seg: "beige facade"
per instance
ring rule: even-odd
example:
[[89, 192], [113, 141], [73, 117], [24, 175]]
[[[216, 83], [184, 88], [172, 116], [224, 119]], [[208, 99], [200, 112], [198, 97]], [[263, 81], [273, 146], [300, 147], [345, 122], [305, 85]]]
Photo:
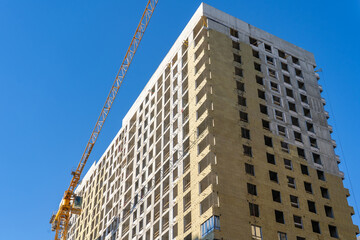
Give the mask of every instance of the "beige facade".
[[73, 216], [69, 239], [90, 240], [127, 239], [185, 239], [225, 239], [286, 239], [293, 240], [334, 239], [355, 240], [358, 229], [352, 222], [353, 209], [346, 203], [349, 192], [342, 184], [343, 173], [338, 169], [339, 160], [334, 151], [336, 144], [331, 138], [331, 127], [327, 123], [328, 116], [324, 109], [325, 100], [320, 96], [321, 88], [317, 82], [319, 78], [314, 70], [315, 64], [313, 54], [202, 3], [123, 121], [123, 126], [100, 160], [92, 166], [77, 189], [77, 193], [84, 197], [83, 212], [79, 217]]

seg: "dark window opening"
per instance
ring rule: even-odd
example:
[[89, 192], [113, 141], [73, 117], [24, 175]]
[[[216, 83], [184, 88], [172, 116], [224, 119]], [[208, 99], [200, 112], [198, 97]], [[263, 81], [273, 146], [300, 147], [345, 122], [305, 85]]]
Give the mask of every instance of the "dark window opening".
[[269, 172], [269, 176], [270, 180], [275, 182], [278, 183], [278, 176], [276, 172], [270, 171]]
[[241, 128], [241, 133], [243, 138], [250, 139], [250, 130], [249, 130], [245, 128]]
[[266, 152], [267, 161], [268, 163], [276, 165], [274, 164], [276, 164], [275, 160], [275, 156], [273, 154], [267, 153]]
[[313, 213], [316, 213], [316, 207], [315, 202], [309, 200], [307, 201], [308, 203], [308, 210]]
[[261, 85], [264, 85], [263, 78], [258, 76], [256, 76], [256, 82]]
[[258, 89], [258, 97], [261, 99], [266, 100], [265, 92], [261, 90]]
[[252, 156], [252, 150], [250, 146], [244, 145], [243, 146], [243, 152], [245, 156], [253, 157]]
[[238, 104], [242, 106], [246, 106], [246, 98], [241, 96], [238, 96]]
[[259, 216], [259, 206], [257, 204], [249, 203], [250, 216], [260, 217]]
[[328, 227], [329, 227], [330, 236], [334, 238], [338, 238], [338, 234], [336, 226], [329, 225]]
[[261, 65], [255, 62], [254, 65], [255, 70], [260, 71], [261, 71]]
[[234, 29], [230, 28], [230, 35], [234, 37], [238, 38], [238, 31]]
[[240, 46], [239, 42], [233, 41], [232, 42], [232, 47], [237, 50], [240, 50]]
[[250, 164], [246, 163], [245, 164], [245, 170], [247, 174], [254, 176], [255, 174], [254, 170], [254, 166]]
[[281, 195], [279, 191], [273, 190], [272, 189], [272, 193], [273, 201], [280, 203], [281, 203]]
[[264, 136], [264, 142], [266, 146], [273, 147], [272, 138], [267, 136]]
[[266, 120], [262, 119], [262, 125], [265, 130], [269, 130], [270, 132], [270, 122]]
[[247, 189], [248, 193], [252, 195], [257, 196], [257, 192], [256, 185], [249, 183], [247, 183]]
[[304, 182], [304, 187], [306, 192], [312, 194], [313, 192], [311, 183], [307, 182]]
[[307, 175], [309, 175], [308, 167], [305, 165], [301, 164], [300, 167], [301, 165], [301, 170], [302, 174]]
[[284, 219], [284, 215], [283, 212], [276, 210], [275, 211], [275, 216], [276, 222], [284, 224], [285, 223]]
[[325, 212], [327, 217], [334, 218], [332, 207], [326, 205], [324, 206]]
[[320, 230], [320, 226], [319, 222], [312, 220], [311, 219], [312, 228], [313, 232], [321, 234], [319, 233], [321, 233]]
[[317, 170], [317, 175], [319, 180], [325, 181], [325, 175], [323, 171], [319, 170]]
[[240, 120], [244, 122], [248, 122], [248, 114], [246, 112], [240, 111], [239, 110]]
[[260, 112], [267, 115], [268, 113], [267, 106], [260, 104]]

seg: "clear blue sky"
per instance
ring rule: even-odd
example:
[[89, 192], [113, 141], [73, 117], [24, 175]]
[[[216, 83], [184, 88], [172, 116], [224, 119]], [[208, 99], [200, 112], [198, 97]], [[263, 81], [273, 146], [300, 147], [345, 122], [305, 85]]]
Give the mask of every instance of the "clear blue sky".
[[[127, 1], [57, 0], [0, 0], [0, 124], [2, 128], [0, 143], [0, 162], [1, 205], [0, 224], [1, 239], [33, 240], [54, 238], [48, 221], [52, 212], [56, 210], [63, 193], [70, 181], [70, 171], [76, 167], [133, 34], [147, 0]], [[360, 97], [359, 93], [360, 85], [359, 71], [360, 63], [360, 0], [338, 1], [287, 1], [267, 1], [263, 0], [251, 1], [235, 0], [221, 1], [209, 0], [207, 3], [314, 53], [318, 66], [324, 70], [320, 83], [324, 88], [323, 95], [328, 103], [326, 108], [330, 113], [330, 124], [335, 127], [333, 137], [338, 143], [337, 153], [345, 160], [339, 146], [341, 141], [349, 170], [347, 174], [344, 163], [339, 166], [346, 174], [345, 186], [350, 188], [349, 177], [352, 181], [356, 198], [360, 204], [359, 144], [360, 128]], [[101, 155], [121, 126], [121, 120], [200, 3], [196, 0], [172, 1], [160, 0], [149, 27], [103, 130], [92, 154], [89, 165]], [[360, 225], [360, 218], [358, 214], [353, 220]], [[349, 203], [355, 207], [354, 198], [349, 197]]]

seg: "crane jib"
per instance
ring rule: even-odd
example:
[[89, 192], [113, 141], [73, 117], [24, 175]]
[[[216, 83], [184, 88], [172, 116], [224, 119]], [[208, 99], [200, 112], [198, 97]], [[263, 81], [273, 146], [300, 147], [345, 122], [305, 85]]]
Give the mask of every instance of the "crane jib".
[[145, 10], [138, 25], [129, 47], [126, 53], [120, 68], [116, 76], [115, 80], [106, 100], [99, 117], [96, 123], [76, 170], [72, 173], [73, 175], [68, 190], [65, 192], [59, 208], [56, 214], [52, 216], [50, 222], [52, 225], [52, 230], [55, 231], [55, 240], [65, 240], [67, 237], [67, 233], [69, 225], [69, 221], [72, 213], [77, 214], [81, 214], [81, 209], [79, 206], [82, 200], [74, 196], [74, 192], [80, 180], [81, 175], [95, 143], [99, 135], [120, 87], [122, 83], [143, 36], [153, 13], [158, 2], [158, 0], [148, 0]]

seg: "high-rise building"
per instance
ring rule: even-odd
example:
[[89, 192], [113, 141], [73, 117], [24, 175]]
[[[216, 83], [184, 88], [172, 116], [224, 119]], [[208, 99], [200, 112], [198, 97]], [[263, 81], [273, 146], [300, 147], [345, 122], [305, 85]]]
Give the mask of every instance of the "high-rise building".
[[326, 122], [330, 115], [324, 110], [325, 100], [321, 97], [322, 87], [318, 84], [319, 76], [315, 70], [316, 65], [313, 54], [279, 38], [205, 4], [201, 4], [123, 120], [122, 127], [99, 161], [93, 164], [76, 191], [83, 199], [83, 210], [81, 216], [72, 216], [69, 240], [123, 240], [212, 239], [295, 240], [334, 239], [355, 240], [359, 229], [352, 223], [353, 208], [348, 205], [349, 191], [343, 187], [344, 174], [338, 168], [339, 158], [334, 151], [336, 144], [331, 137], [332, 127]]

